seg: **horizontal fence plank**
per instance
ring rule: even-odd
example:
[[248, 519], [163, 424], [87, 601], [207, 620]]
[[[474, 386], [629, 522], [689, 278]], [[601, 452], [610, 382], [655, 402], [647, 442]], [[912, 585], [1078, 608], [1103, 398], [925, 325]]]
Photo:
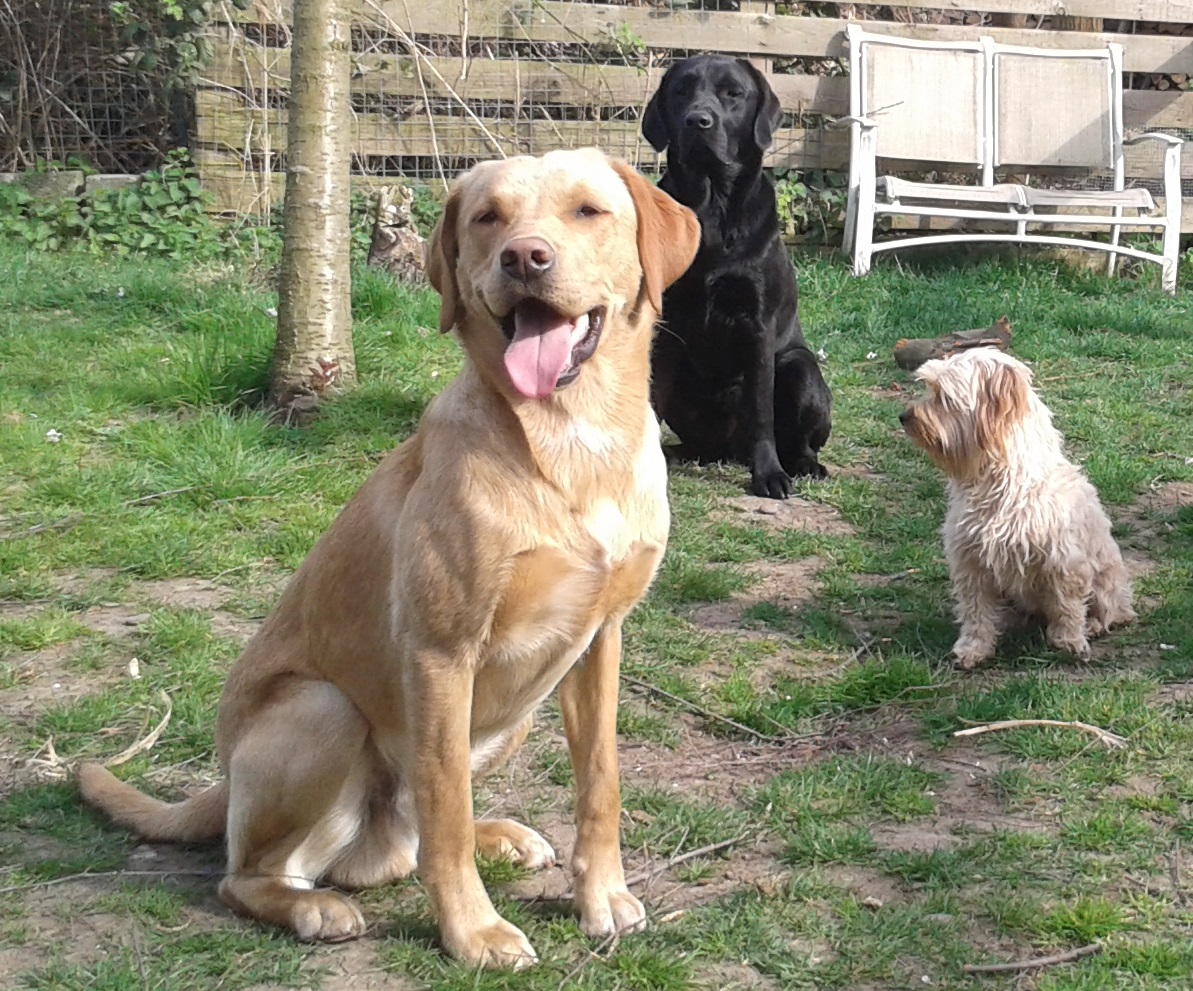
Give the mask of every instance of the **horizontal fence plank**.
[[[643, 106], [658, 84], [659, 70], [648, 72], [622, 66], [570, 65], [545, 65], [527, 60], [473, 60], [467, 78], [458, 84], [445, 83], [458, 59], [427, 59], [440, 75], [424, 70], [421, 83], [411, 58], [403, 56], [363, 56], [358, 59], [358, 73], [352, 84], [353, 93], [421, 99], [424, 85], [429, 98], [523, 102], [585, 108]], [[289, 54], [279, 50], [256, 49], [241, 55], [220, 46], [200, 85], [247, 89], [258, 94], [288, 91]], [[798, 74], [772, 74], [767, 77], [786, 111], [836, 116], [848, 113], [848, 81], [841, 77], [821, 77]], [[1127, 131], [1155, 128], [1193, 128], [1193, 92], [1174, 90], [1131, 90], [1124, 92], [1124, 120]]]
[[[469, 0], [466, 31], [471, 38], [488, 38], [518, 42], [583, 43], [609, 55], [643, 44], [648, 48], [707, 50], [711, 40], [719, 52], [785, 57], [845, 57], [845, 19], [729, 12], [676, 11], [547, 0]], [[896, 23], [864, 22], [869, 29], [894, 36], [938, 41], [968, 39], [986, 33], [1003, 43], [1064, 49], [1098, 46], [1114, 41], [1125, 45], [1124, 66], [1127, 71], [1162, 73], [1193, 72], [1193, 45], [1184, 37]], [[379, 0], [363, 0], [358, 9], [360, 22], [377, 27], [395, 27], [405, 32], [459, 36], [463, 33], [465, 5], [459, 0]], [[232, 18], [243, 23], [287, 23], [291, 0], [259, 0], [244, 12], [232, 11]]]
[[[272, 207], [281, 205], [284, 198], [285, 178], [283, 174], [246, 173], [234, 165], [231, 160], [222, 156], [200, 153], [197, 158], [201, 167], [203, 188], [213, 199], [209, 212], [247, 216], [264, 216]], [[350, 183], [353, 192], [370, 193], [383, 186], [389, 186], [410, 181], [402, 178], [364, 175], [352, 175]]]
[[[528, 59], [471, 59], [465, 79], [458, 81], [460, 59], [431, 57], [423, 60], [421, 82], [416, 61], [412, 56], [367, 54], [355, 56], [352, 92], [421, 99], [424, 85], [429, 98], [541, 103], [588, 108], [607, 106], [644, 106], [661, 79], [661, 70], [608, 65], [547, 63]], [[250, 90], [259, 94], [289, 90], [289, 51], [217, 39], [213, 45], [213, 60], [205, 70], [199, 85]], [[767, 77], [786, 111], [841, 116], [848, 112], [848, 80], [844, 77], [770, 73]], [[1128, 90], [1124, 92], [1124, 120], [1127, 131], [1154, 128], [1193, 128], [1193, 91], [1169, 90]]]
[[[660, 158], [640, 136], [638, 123], [626, 121], [565, 121], [543, 120], [518, 121], [481, 118], [483, 127], [465, 117], [423, 116], [402, 120], [382, 114], [357, 113], [351, 140], [354, 153], [369, 156], [433, 156], [467, 158], [494, 157], [498, 146], [507, 154], [540, 154], [551, 149], [595, 145], [645, 168], [653, 168]], [[196, 95], [198, 108], [197, 138], [201, 147], [252, 153], [283, 150], [286, 142], [286, 111], [248, 109], [232, 94], [202, 90]], [[848, 163], [849, 135], [842, 130], [779, 128], [766, 160], [769, 166], [842, 170]], [[1158, 166], [1155, 148], [1132, 146], [1124, 150], [1126, 170], [1129, 176], [1154, 177]], [[1193, 155], [1182, 156], [1182, 177], [1193, 178]]]
[[[471, 59], [465, 79], [458, 80], [461, 64], [458, 58], [427, 57], [421, 61], [422, 76], [413, 56], [366, 54], [354, 56], [352, 93], [421, 98], [424, 86], [429, 97], [442, 99], [522, 101], [580, 107], [644, 106], [661, 80], [663, 69], [640, 69], [628, 66], [572, 63], [550, 63], [529, 59]], [[290, 62], [289, 51], [219, 40], [214, 43], [212, 61], [205, 69], [198, 85], [266, 93], [288, 91]], [[844, 77], [815, 76], [804, 74], [771, 74], [767, 77], [786, 111], [838, 115], [848, 113], [848, 80]]]
[[[420, 61], [408, 55], [361, 54], [353, 58], [352, 93], [421, 98], [424, 87], [429, 98], [459, 98], [466, 101], [489, 100], [519, 100], [582, 107], [644, 105], [662, 78], [662, 70], [593, 64], [555, 64], [529, 59], [470, 59], [466, 78], [459, 80], [461, 61], [457, 58], [429, 57]], [[214, 44], [212, 61], [204, 70], [199, 84], [265, 91], [287, 91], [289, 86], [290, 59], [288, 50], [220, 43]], [[808, 96], [814, 95], [814, 87], [808, 86]]]
[[1050, 16], [1060, 15], [1141, 21], [1153, 21], [1175, 23], [1193, 22], [1193, 0], [885, 0], [884, 6], [895, 8], [909, 8], [955, 12], [1005, 13]]

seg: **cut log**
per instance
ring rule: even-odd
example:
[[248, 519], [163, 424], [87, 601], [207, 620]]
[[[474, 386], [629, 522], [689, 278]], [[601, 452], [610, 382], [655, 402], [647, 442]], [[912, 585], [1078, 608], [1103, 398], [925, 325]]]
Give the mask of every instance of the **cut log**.
[[1011, 342], [1011, 326], [1007, 317], [1003, 316], [988, 328], [961, 331], [929, 339], [901, 339], [894, 347], [894, 358], [897, 365], [906, 370], [911, 371], [930, 359], [940, 358], [952, 353], [976, 347], [993, 346], [1005, 351]]

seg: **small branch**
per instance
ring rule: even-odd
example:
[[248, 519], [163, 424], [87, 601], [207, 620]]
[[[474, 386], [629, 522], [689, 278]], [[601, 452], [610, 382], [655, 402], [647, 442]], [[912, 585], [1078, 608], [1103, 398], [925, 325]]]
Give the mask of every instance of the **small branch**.
[[961, 969], [963, 973], [997, 973], [1021, 971], [1050, 966], [1075, 960], [1083, 957], [1097, 954], [1102, 951], [1102, 944], [1094, 943], [1082, 947], [1047, 956], [998, 964], [964, 964]]
[[[707, 845], [687, 852], [675, 855], [665, 860], [640, 869], [626, 877], [627, 888], [649, 880], [668, 869], [695, 858], [718, 852], [736, 845], [751, 836], [749, 831], [729, 840]], [[547, 899], [544, 894], [512, 896], [514, 900], [522, 902], [537, 902], [542, 900], [563, 901], [574, 898], [574, 890], [570, 888], [560, 894]]]
[[1182, 882], [1183, 867], [1180, 842], [1178, 838], [1175, 844], [1169, 860], [1169, 867], [1175, 900], [1182, 906], [1189, 905], [1189, 897], [1184, 890]]
[[146, 752], [153, 747], [168, 725], [172, 716], [172, 702], [169, 696], [165, 691], [161, 689], [160, 694], [165, 706], [165, 712], [158, 724], [144, 737], [136, 741], [120, 753], [103, 761], [104, 767], [113, 767], [124, 763], [141, 753]]
[[1076, 721], [1064, 721], [1045, 719], [1015, 719], [974, 726], [954, 732], [953, 737], [972, 736], [989, 732], [1035, 726], [1049, 726], [1076, 729], [1094, 735], [1110, 749], [1122, 748], [1127, 745], [1125, 739], [1104, 729], [1087, 723]]
[[144, 870], [115, 870], [111, 871], [92, 872], [87, 871], [51, 879], [30, 882], [0, 888], [1, 895], [47, 887], [75, 881], [96, 878], [147, 877], [152, 878], [181, 877], [213, 878], [223, 876], [224, 871], [202, 870], [158, 870], [154, 871]]
[[[11, 532], [0, 534], [0, 540], [13, 540], [22, 539], [44, 531], [69, 529], [85, 519], [99, 515], [98, 513], [88, 513], [76, 512], [54, 521], [36, 525], [20, 532]], [[120, 504], [122, 509], [146, 504], [176, 495], [208, 488], [208, 485], [193, 485], [150, 494], [125, 501]]]
[[[156, 743], [170, 722], [172, 715], [172, 702], [169, 696], [163, 689], [159, 693], [165, 705], [165, 713], [155, 727], [143, 737], [135, 741], [118, 754], [101, 761], [105, 767], [114, 767], [125, 763], [134, 757], [151, 749]], [[49, 736], [42, 748], [27, 762], [28, 766], [41, 768], [48, 774], [55, 777], [63, 776], [78, 763], [78, 758], [63, 759], [56, 751], [53, 736]], [[44, 752], [45, 756], [38, 756]]]
[[670, 857], [666, 861], [643, 868], [626, 877], [626, 886], [632, 886], [651, 879], [666, 870], [693, 859], [718, 852], [736, 845], [748, 838], [751, 834], [747, 832], [728, 840], [711, 844]]
[[192, 485], [154, 493], [126, 501], [121, 505], [126, 506], [135, 506], [155, 501], [175, 495], [199, 490], [208, 487], [205, 485]]
[[771, 743], [785, 742], [790, 738], [765, 734], [702, 707], [686, 699], [668, 692], [651, 683], [623, 674], [622, 680], [643, 690], [653, 693], [685, 707], [704, 718], [721, 723], [761, 741]]

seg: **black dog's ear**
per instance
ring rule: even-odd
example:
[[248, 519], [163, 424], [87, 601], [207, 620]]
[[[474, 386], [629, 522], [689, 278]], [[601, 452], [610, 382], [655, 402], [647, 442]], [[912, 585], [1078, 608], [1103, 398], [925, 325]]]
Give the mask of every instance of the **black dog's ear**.
[[658, 87], [646, 107], [641, 122], [643, 135], [657, 152], [662, 152], [669, 143], [669, 134], [666, 117], [667, 116], [665, 95], [671, 70], [669, 69], [664, 75]]
[[764, 151], [771, 145], [774, 133], [782, 121], [782, 109], [779, 100], [763, 74], [751, 63], [745, 60], [740, 60], [752, 75], [759, 95], [758, 105], [754, 122], [754, 138], [759, 151]]

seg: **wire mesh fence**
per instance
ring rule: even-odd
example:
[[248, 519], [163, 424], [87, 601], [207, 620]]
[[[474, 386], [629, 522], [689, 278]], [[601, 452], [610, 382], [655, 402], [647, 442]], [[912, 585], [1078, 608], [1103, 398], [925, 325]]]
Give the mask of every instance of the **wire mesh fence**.
[[[848, 134], [823, 128], [825, 121], [848, 113], [848, 68], [842, 31], [847, 19], [889, 20], [920, 36], [972, 37], [992, 30], [1013, 34], [1022, 43], [1056, 35], [1064, 19], [1044, 11], [1056, 5], [1039, 0], [1040, 14], [1007, 16], [943, 3], [919, 8], [904, 0], [881, 5], [763, 0], [624, 0], [600, 4], [584, 0], [355, 0], [352, 43], [353, 175], [360, 186], [399, 179], [440, 183], [483, 158], [595, 144], [650, 172], [660, 159], [640, 135], [640, 116], [669, 63], [697, 51], [717, 51], [749, 58], [764, 72], [786, 111], [767, 162], [775, 167], [837, 172], [848, 162]], [[158, 164], [168, 147], [190, 146], [220, 211], [263, 214], [280, 201], [285, 167], [291, 0], [198, 0], [206, 24], [194, 73], [186, 77], [164, 59], [148, 66], [130, 35], [127, 8], [148, 0], [0, 0], [0, 170], [27, 168], [39, 159], [64, 161], [73, 154], [100, 171], [140, 171]], [[1127, 129], [1164, 129], [1193, 139], [1192, 26], [1142, 18], [1171, 16], [1172, 0], [1135, 0], [1131, 20], [1085, 18], [1066, 44], [1088, 43], [1090, 26], [1127, 43]], [[1108, 0], [1075, 0], [1070, 6], [1113, 14], [1124, 6]], [[1153, 172], [1139, 151], [1127, 163], [1142, 183]], [[1193, 169], [1186, 165], [1185, 194], [1193, 197]], [[996, 9], [1031, 5], [987, 0]]]
[[187, 142], [190, 117], [187, 93], [173, 84], [175, 65], [169, 60], [147, 61], [118, 12], [121, 5], [110, 0], [0, 0], [0, 171], [16, 171], [34, 167], [38, 163], [78, 161], [102, 172], [136, 173], [159, 166], [166, 152]]

